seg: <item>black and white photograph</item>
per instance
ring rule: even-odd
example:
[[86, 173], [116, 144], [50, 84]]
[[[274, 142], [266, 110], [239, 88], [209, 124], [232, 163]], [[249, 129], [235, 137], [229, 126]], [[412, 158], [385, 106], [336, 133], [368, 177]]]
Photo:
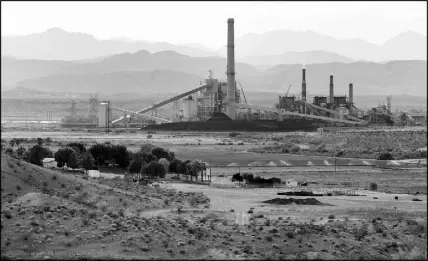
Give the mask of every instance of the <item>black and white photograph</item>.
[[1, 260], [365, 260], [427, 260], [427, 1], [1, 1]]

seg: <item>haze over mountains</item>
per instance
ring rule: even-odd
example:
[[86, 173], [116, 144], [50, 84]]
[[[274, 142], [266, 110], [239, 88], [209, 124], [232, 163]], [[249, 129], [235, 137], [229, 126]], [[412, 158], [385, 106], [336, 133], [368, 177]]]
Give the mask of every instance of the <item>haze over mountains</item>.
[[[178, 93], [195, 87], [204, 79], [208, 77], [208, 70], [213, 70], [215, 78], [226, 81], [226, 58], [221, 56], [223, 48], [216, 51], [196, 43], [177, 45], [134, 40], [120, 37], [109, 40], [98, 40], [87, 34], [69, 33], [61, 29], [55, 28], [43, 33], [26, 36], [2, 37], [1, 82], [2, 91], [20, 87], [41, 92], [94, 92], [110, 94], [119, 93], [129, 94], [134, 93], [154, 94], [159, 93]], [[236, 40], [235, 50], [237, 54], [236, 78], [246, 91], [280, 92], [284, 93], [290, 84], [293, 86], [291, 92], [300, 92], [302, 64], [306, 64], [308, 90], [310, 94], [328, 94], [329, 74], [334, 74], [335, 93], [347, 95], [347, 86], [351, 81], [354, 85], [355, 96], [375, 94], [385, 95], [389, 94], [396, 95], [406, 94], [426, 97], [427, 78], [426, 73], [426, 37], [412, 32], [402, 34], [379, 46], [371, 44], [363, 40], [338, 40], [332, 37], [310, 32], [297, 32], [281, 30], [260, 34], [247, 35]], [[382, 63], [366, 62], [360, 60], [374, 61], [383, 61]], [[393, 59], [402, 61], [384, 62]]]

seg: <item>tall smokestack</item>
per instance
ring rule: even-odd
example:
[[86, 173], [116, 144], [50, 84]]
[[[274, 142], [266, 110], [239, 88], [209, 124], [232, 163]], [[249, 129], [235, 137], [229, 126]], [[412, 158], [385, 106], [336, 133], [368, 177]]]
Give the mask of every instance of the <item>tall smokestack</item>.
[[[302, 102], [306, 102], [306, 84], [305, 73], [306, 71], [304, 66], [303, 65], [302, 72]], [[303, 113], [306, 114], [306, 107], [304, 103], [303, 106]]]
[[[235, 88], [236, 90], [235, 81], [235, 72], [234, 37], [234, 18], [229, 18], [227, 22], [228, 24], [227, 50], [227, 102], [235, 102]], [[231, 119], [235, 120], [236, 109], [230, 106], [226, 106], [226, 113]]]
[[329, 99], [329, 103], [333, 103], [334, 88], [333, 79], [333, 75], [330, 75], [330, 90]]

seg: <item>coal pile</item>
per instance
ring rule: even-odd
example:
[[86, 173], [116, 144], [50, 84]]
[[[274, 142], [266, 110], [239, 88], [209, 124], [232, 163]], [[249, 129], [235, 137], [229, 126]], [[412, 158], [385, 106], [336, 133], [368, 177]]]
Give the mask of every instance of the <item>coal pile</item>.
[[314, 194], [313, 192], [301, 191], [298, 191], [294, 192], [278, 192], [277, 195], [281, 195], [294, 196], [323, 196], [323, 194]]
[[284, 205], [288, 205], [294, 203], [298, 205], [328, 205], [332, 206], [329, 204], [323, 203], [314, 198], [299, 199], [291, 198], [276, 198], [274, 199], [263, 201], [263, 203], [275, 204]]

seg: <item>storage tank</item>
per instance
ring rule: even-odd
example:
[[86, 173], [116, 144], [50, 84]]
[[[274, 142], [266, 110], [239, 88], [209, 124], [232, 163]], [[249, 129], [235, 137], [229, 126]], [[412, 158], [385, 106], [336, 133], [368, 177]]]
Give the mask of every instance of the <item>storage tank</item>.
[[99, 127], [107, 127], [108, 125], [108, 121], [110, 121], [110, 123], [113, 119], [111, 111], [111, 109], [108, 114], [108, 111], [109, 107], [108, 103], [101, 103], [99, 106], [98, 114], [99, 122]]
[[183, 101], [183, 117], [185, 120], [189, 120], [195, 117], [196, 115], [197, 109], [197, 105], [196, 101], [191, 97], [193, 96], [189, 96], [188, 98]]

